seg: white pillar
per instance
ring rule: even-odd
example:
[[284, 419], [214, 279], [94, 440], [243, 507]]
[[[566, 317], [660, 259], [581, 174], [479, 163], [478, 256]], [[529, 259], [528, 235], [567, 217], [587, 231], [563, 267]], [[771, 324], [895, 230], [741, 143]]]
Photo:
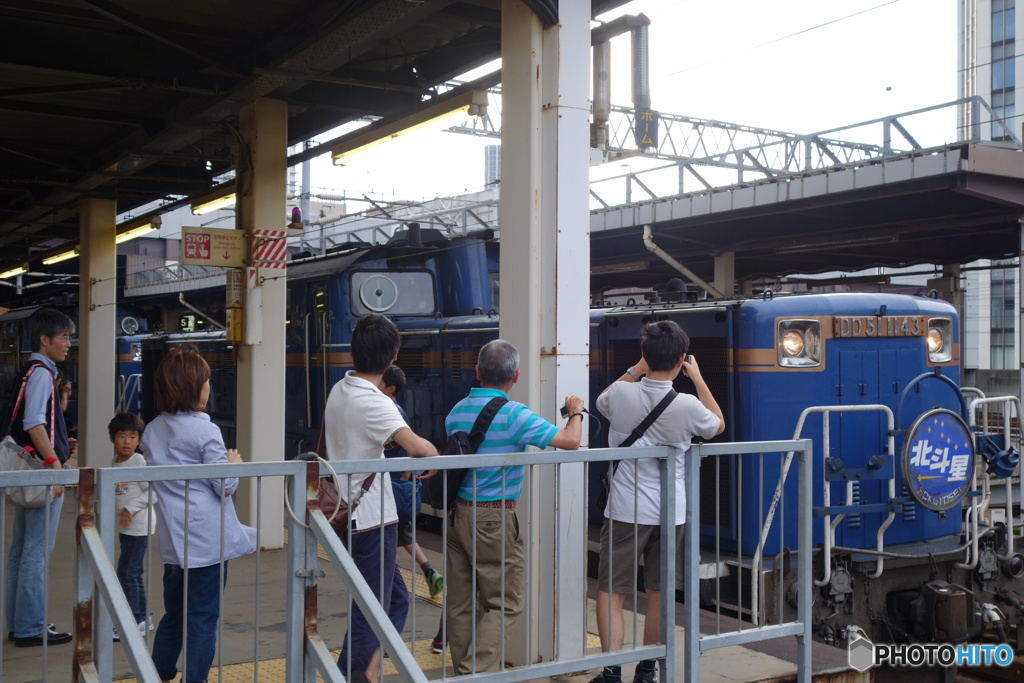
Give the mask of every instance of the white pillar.
[[[285, 371], [285, 327], [286, 273], [284, 269], [260, 267], [246, 274], [243, 298], [243, 319], [244, 339], [237, 353], [237, 447], [244, 460], [254, 462], [276, 461], [284, 459]], [[241, 189], [237, 199], [237, 227], [249, 233], [259, 230], [284, 230], [286, 221], [285, 191], [286, 185], [287, 103], [275, 100], [258, 100], [240, 110], [240, 129], [250, 154], [248, 170], [240, 170], [236, 187]], [[283, 480], [268, 477], [262, 483], [261, 546], [265, 548], [283, 547]], [[238, 489], [236, 507], [243, 522], [255, 526], [257, 515], [256, 480], [248, 480]]]
[[106, 427], [114, 412], [115, 404], [116, 302], [116, 204], [114, 200], [86, 199], [80, 207], [80, 296], [78, 330], [78, 383], [75, 391], [78, 398], [78, 466], [102, 467], [109, 466], [112, 455], [112, 449]]
[[[590, 56], [589, 3], [561, 3], [560, 25], [544, 31], [534, 14], [518, 0], [502, 0], [503, 122], [501, 217], [501, 276], [503, 289], [500, 334], [520, 348], [524, 371], [513, 395], [550, 421], [563, 426], [557, 412], [567, 394], [588, 395], [589, 328], [589, 80]], [[506, 658], [521, 665], [524, 655], [532, 661], [581, 656], [584, 648], [586, 523], [583, 514], [567, 515], [572, 506], [581, 507], [584, 490], [583, 466], [568, 466], [556, 478], [553, 471], [533, 474], [529, 504], [534, 525], [527, 529], [530, 589], [526, 611]], [[522, 645], [527, 623], [535, 625], [526, 645]]]
[[725, 296], [732, 296], [736, 293], [735, 278], [735, 253], [730, 251], [716, 254], [714, 257], [714, 287]]

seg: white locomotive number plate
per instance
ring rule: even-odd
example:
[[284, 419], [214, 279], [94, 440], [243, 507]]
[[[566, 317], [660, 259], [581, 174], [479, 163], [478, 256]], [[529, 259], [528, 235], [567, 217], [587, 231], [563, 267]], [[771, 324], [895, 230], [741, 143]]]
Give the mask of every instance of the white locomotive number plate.
[[835, 316], [833, 320], [833, 337], [840, 338], [890, 337], [911, 336], [923, 336], [926, 331], [926, 320], [924, 316]]

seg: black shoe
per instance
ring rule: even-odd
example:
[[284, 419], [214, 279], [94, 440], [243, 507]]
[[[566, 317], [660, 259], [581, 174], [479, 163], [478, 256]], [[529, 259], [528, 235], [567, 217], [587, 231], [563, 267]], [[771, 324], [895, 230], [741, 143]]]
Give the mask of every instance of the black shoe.
[[[55, 629], [54, 624], [50, 623], [47, 626], [47, 630], [51, 636], [57, 634], [57, 632]], [[9, 631], [7, 635], [7, 640], [14, 643], [15, 639], [14, 631]]]
[[641, 670], [639, 664], [635, 670], [635, 674], [633, 679], [633, 683], [657, 683], [658, 679], [657, 671], [657, 667], [648, 671]]
[[617, 676], [613, 679], [605, 676], [604, 672], [602, 672], [588, 682], [591, 683], [621, 683], [621, 676]]
[[435, 654], [443, 654], [445, 647], [444, 632], [442, 627], [438, 632], [435, 638], [433, 639], [431, 649]]
[[[60, 633], [47, 630], [45, 641], [49, 645], [57, 645], [69, 642], [73, 639], [72, 633]], [[16, 647], [29, 647], [42, 646], [44, 642], [44, 637], [41, 633], [40, 635], [20, 638], [15, 636], [14, 643]]]

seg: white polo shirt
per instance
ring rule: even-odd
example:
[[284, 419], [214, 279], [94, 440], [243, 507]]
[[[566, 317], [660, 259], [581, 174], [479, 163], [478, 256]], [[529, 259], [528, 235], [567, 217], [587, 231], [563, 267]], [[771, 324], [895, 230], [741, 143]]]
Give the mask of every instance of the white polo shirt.
[[[636, 443], [636, 447], [666, 445], [676, 448], [676, 525], [685, 523], [685, 456], [695, 435], [709, 440], [717, 433], [720, 423], [719, 418], [702, 404], [697, 397], [687, 394], [678, 395]], [[660, 476], [657, 461], [653, 459], [621, 460], [614, 476], [604, 515], [618, 521], [660, 526]], [[613, 447], [620, 445], [672, 388], [672, 382], [653, 380], [645, 377], [639, 382], [616, 382], [597, 398], [597, 407], [609, 420], [609, 444]]]
[[[384, 458], [384, 444], [390, 441], [395, 433], [407, 427], [394, 402], [370, 382], [352, 375], [351, 371], [331, 389], [325, 409], [325, 441], [328, 460], [375, 460]], [[352, 517], [355, 531], [362, 531], [398, 521], [389, 473], [379, 474], [361, 499]], [[348, 494], [344, 496], [346, 476], [340, 475], [343, 495], [350, 503], [358, 494], [367, 475], [351, 475]], [[381, 497], [383, 492], [383, 511]]]

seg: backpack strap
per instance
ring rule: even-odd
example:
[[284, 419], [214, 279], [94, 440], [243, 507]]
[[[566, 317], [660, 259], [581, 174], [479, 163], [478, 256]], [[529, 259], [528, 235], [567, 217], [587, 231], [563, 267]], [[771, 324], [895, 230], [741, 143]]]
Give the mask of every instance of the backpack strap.
[[39, 368], [44, 368], [51, 377], [54, 385], [51, 392], [50, 411], [49, 421], [50, 429], [49, 435], [51, 447], [55, 441], [55, 422], [56, 416], [57, 394], [56, 378], [45, 364], [37, 360], [31, 360], [26, 366], [10, 418], [11, 418], [11, 424], [8, 428], [8, 436], [14, 423], [22, 409], [28, 381], [31, 375]]
[[620, 447], [631, 447], [661, 415], [678, 394], [674, 389], [670, 389], [661, 400], [621, 444]]
[[470, 441], [475, 453], [483, 441], [491, 423], [502, 406], [509, 401], [504, 397], [494, 397], [483, 408], [475, 421], [470, 434]]

